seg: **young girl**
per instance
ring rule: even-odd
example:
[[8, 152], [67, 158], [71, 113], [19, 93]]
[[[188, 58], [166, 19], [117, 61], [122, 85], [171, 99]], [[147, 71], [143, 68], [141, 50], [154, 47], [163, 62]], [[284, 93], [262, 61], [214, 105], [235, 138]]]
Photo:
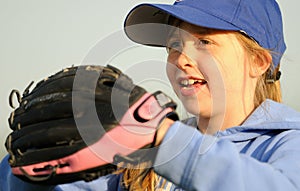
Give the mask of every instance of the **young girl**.
[[[148, 171], [146, 176], [141, 179], [140, 173], [146, 169], [126, 169], [88, 183], [81, 181], [52, 187], [35, 185], [24, 182], [11, 175], [10, 168], [5, 158], [1, 164], [1, 190], [145, 190], [201, 190], [205, 191], [250, 190], [278, 191], [283, 190], [300, 190], [300, 177], [298, 173], [300, 169], [300, 117], [299, 113], [281, 104], [281, 96], [279, 80], [280, 76], [280, 59], [286, 49], [283, 37], [281, 14], [278, 6], [275, 0], [209, 0], [184, 0], [176, 2], [172, 5], [159, 5], [143, 4], [136, 7], [130, 12], [125, 21], [125, 30], [128, 37], [134, 41], [142, 44], [166, 47], [168, 54], [167, 75], [174, 90], [188, 112], [196, 116], [182, 122], [166, 119], [159, 128], [156, 144], [160, 146], [154, 164], [154, 170]], [[165, 24], [172, 25], [167, 28]]]

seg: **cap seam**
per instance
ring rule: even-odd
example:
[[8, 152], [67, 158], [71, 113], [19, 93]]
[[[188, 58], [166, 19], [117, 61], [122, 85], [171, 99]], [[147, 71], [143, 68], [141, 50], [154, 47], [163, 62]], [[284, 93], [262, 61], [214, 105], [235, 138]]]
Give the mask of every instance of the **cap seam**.
[[239, 8], [235, 9], [235, 11], [234, 15], [231, 21], [231, 22], [235, 22], [233, 21], [235, 20], [237, 15], [239, 11], [237, 11], [241, 9], [240, 8], [242, 3], [242, 1], [240, 0], [238, 6], [238, 7]]
[[[212, 13], [205, 10], [206, 9], [198, 8], [201, 10], [206, 13], [210, 15], [215, 16], [219, 19], [224, 21], [228, 23], [230, 23], [222, 17], [224, 15]], [[191, 7], [194, 9], [196, 8]], [[231, 19], [232, 21], [232, 18]]]

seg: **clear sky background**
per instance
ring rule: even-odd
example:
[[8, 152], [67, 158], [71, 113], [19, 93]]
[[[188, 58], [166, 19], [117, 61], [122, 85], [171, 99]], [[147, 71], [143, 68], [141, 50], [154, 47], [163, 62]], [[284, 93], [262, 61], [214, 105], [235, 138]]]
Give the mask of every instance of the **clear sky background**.
[[[36, 82], [68, 66], [81, 64], [86, 57], [95, 47], [105, 39], [110, 38], [115, 34], [122, 34], [122, 28], [125, 17], [132, 7], [142, 2], [161, 3], [173, 3], [173, 0], [148, 1], [134, 0], [129, 1], [123, 0], [111, 1], [95, 0], [5, 0], [0, 0], [0, 91], [0, 157], [4, 156], [5, 151], [4, 144], [5, 139], [10, 131], [7, 120], [12, 109], [8, 105], [8, 97], [12, 89], [16, 89], [22, 92], [32, 80]], [[278, 0], [281, 7], [284, 20], [284, 28], [286, 41], [288, 48], [286, 53], [282, 61], [282, 86], [284, 103], [300, 111], [300, 87], [299, 89], [300, 54], [299, 50], [300, 38], [299, 10], [300, 4], [300, 0]], [[131, 63], [156, 61], [156, 63], [161, 62], [165, 59], [165, 51], [161, 49], [152, 49], [139, 47], [126, 52], [120, 53], [111, 60], [111, 64], [117, 65], [124, 71], [130, 73], [132, 78], [142, 80], [143, 73], [136, 72], [144, 68], [148, 74], [163, 73], [164, 68], [151, 67], [144, 67], [137, 68]], [[148, 80], [143, 81], [141, 84], [146, 86], [148, 82], [155, 81], [157, 86], [165, 87], [169, 88], [168, 84], [159, 77], [155, 77], [147, 76]], [[113, 39], [112, 45], [118, 46], [118, 39]], [[153, 89], [157, 89], [154, 83]], [[105, 50], [102, 54], [106, 54]]]

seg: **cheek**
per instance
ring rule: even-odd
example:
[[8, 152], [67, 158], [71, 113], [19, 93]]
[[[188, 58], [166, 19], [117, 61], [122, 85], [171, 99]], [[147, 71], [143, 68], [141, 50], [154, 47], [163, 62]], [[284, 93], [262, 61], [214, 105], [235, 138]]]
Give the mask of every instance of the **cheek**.
[[166, 73], [169, 80], [170, 82], [173, 75], [173, 72], [171, 68], [169, 63], [167, 63], [166, 66]]
[[248, 73], [249, 68], [246, 67], [247, 65], [243, 52], [233, 52], [235, 53], [230, 52], [230, 54], [228, 52], [227, 55], [232, 55], [231, 56], [223, 57], [219, 57], [217, 58], [218, 62], [218, 67], [222, 76], [223, 81], [226, 91], [236, 93], [236, 92], [241, 90], [241, 88], [245, 85], [246, 77]]
[[166, 73], [169, 80], [172, 85], [173, 86], [175, 82], [176, 75], [176, 71], [178, 70], [176, 66], [173, 64], [169, 62], [169, 58], [168, 61], [168, 63], [166, 65]]

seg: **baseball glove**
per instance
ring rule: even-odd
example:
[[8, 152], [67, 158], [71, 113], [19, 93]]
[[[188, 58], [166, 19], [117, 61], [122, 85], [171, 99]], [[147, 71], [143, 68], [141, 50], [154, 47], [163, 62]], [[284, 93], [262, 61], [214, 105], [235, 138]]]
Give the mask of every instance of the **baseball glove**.
[[90, 181], [113, 172], [117, 169], [117, 162], [136, 162], [147, 159], [145, 152], [137, 153], [144, 148], [151, 148], [155, 140], [156, 130], [165, 116], [177, 121], [178, 117], [175, 112], [176, 105], [170, 98], [160, 91], [150, 94], [144, 89], [134, 84], [131, 79], [116, 68], [111, 66], [100, 66], [86, 65], [67, 68], [39, 82], [33, 90], [29, 91], [30, 87], [26, 88], [22, 96], [18, 91], [13, 90], [10, 96], [10, 105], [14, 108], [12, 99], [15, 94], [20, 105], [10, 114], [9, 123], [12, 133], [7, 137], [5, 145], [9, 154], [9, 163], [12, 168], [12, 173], [25, 181], [36, 182], [43, 184], [61, 184], [81, 180]]

